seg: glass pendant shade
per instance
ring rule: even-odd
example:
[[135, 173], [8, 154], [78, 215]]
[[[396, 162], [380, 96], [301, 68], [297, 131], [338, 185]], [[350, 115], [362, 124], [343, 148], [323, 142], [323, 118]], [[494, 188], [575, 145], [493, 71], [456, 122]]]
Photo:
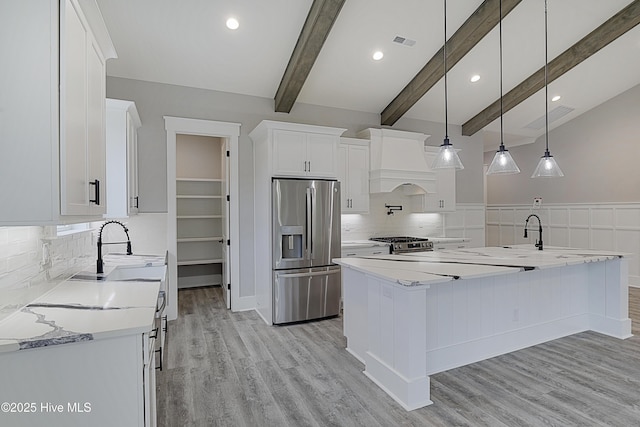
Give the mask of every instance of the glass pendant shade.
[[544, 177], [563, 177], [564, 175], [557, 163], [553, 157], [547, 149], [544, 154], [541, 158], [531, 178]]
[[520, 170], [509, 152], [505, 147], [504, 144], [501, 144], [499, 149], [496, 153], [487, 171], [486, 175], [498, 175], [515, 174], [520, 173]]
[[544, 69], [545, 97], [545, 151], [531, 177], [532, 178], [546, 177], [550, 178], [557, 177], [563, 177], [564, 175], [557, 163], [549, 151], [549, 124], [548, 101], [548, 41], [547, 0], [544, 1], [545, 10], [545, 65]]
[[433, 162], [431, 166], [433, 170], [434, 169], [454, 168], [459, 170], [464, 169], [464, 167], [457, 153], [457, 151], [450, 142], [448, 138], [445, 138], [444, 143], [440, 147], [440, 149]]

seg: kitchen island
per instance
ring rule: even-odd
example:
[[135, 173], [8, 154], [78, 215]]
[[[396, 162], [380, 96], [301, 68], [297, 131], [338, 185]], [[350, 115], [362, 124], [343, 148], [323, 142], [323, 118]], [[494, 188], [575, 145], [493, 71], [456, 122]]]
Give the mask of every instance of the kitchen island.
[[628, 316], [628, 268], [624, 253], [562, 248], [546, 248], [541, 252], [529, 244], [511, 247], [490, 247], [340, 259], [334, 261], [342, 266], [344, 302], [344, 334], [347, 339], [347, 350], [365, 365], [365, 374], [407, 410], [413, 410], [430, 404], [429, 375], [583, 331], [590, 330], [622, 339], [631, 337], [631, 322]]

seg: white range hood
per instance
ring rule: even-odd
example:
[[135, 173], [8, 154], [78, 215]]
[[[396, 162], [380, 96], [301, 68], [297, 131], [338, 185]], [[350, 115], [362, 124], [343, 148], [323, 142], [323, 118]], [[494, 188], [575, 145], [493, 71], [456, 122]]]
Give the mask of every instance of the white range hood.
[[430, 135], [419, 133], [386, 129], [369, 128], [358, 132], [357, 137], [370, 140], [370, 193], [381, 193], [390, 192], [401, 186], [406, 194], [432, 193], [436, 191], [435, 174], [425, 158], [424, 142]]

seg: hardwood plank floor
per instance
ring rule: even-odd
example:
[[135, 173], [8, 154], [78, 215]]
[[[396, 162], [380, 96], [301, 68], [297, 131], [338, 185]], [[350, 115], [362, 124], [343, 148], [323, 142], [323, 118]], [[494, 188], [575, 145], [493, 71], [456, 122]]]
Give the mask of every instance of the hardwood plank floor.
[[[303, 324], [277, 327], [267, 326], [255, 312], [232, 313], [225, 308], [220, 287], [180, 289], [178, 320], [169, 323], [165, 370], [157, 372], [158, 426], [440, 426], [640, 426], [640, 337], [620, 340], [591, 332], [585, 332], [431, 376], [431, 406], [408, 413], [363, 375], [363, 365], [345, 351], [346, 341], [342, 334], [342, 319], [338, 318]], [[640, 288], [631, 288], [629, 302], [634, 334], [640, 334]]]

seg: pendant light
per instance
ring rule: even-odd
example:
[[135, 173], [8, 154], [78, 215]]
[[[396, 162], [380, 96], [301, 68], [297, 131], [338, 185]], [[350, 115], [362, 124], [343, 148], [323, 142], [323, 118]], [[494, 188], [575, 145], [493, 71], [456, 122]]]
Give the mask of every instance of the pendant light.
[[547, 18], [547, 0], [545, 0], [545, 125], [546, 123], [545, 136], [546, 147], [544, 155], [541, 158], [531, 178], [546, 177], [563, 177], [564, 175], [557, 163], [549, 151], [549, 124], [548, 101], [548, 41]]
[[503, 84], [502, 53], [502, 0], [500, 0], [499, 7], [499, 33], [500, 55], [500, 141], [500, 145], [487, 171], [486, 175], [509, 174], [515, 174], [520, 172], [520, 170], [509, 152], [504, 145], [503, 116]]
[[446, 9], [446, 0], [444, 0], [444, 44], [443, 48], [444, 54], [444, 83], [445, 105], [445, 137], [442, 145], [432, 164], [432, 169], [442, 169], [446, 168], [465, 169], [456, 151], [450, 142], [448, 134], [448, 103], [447, 80], [447, 29], [446, 24], [447, 20]]

